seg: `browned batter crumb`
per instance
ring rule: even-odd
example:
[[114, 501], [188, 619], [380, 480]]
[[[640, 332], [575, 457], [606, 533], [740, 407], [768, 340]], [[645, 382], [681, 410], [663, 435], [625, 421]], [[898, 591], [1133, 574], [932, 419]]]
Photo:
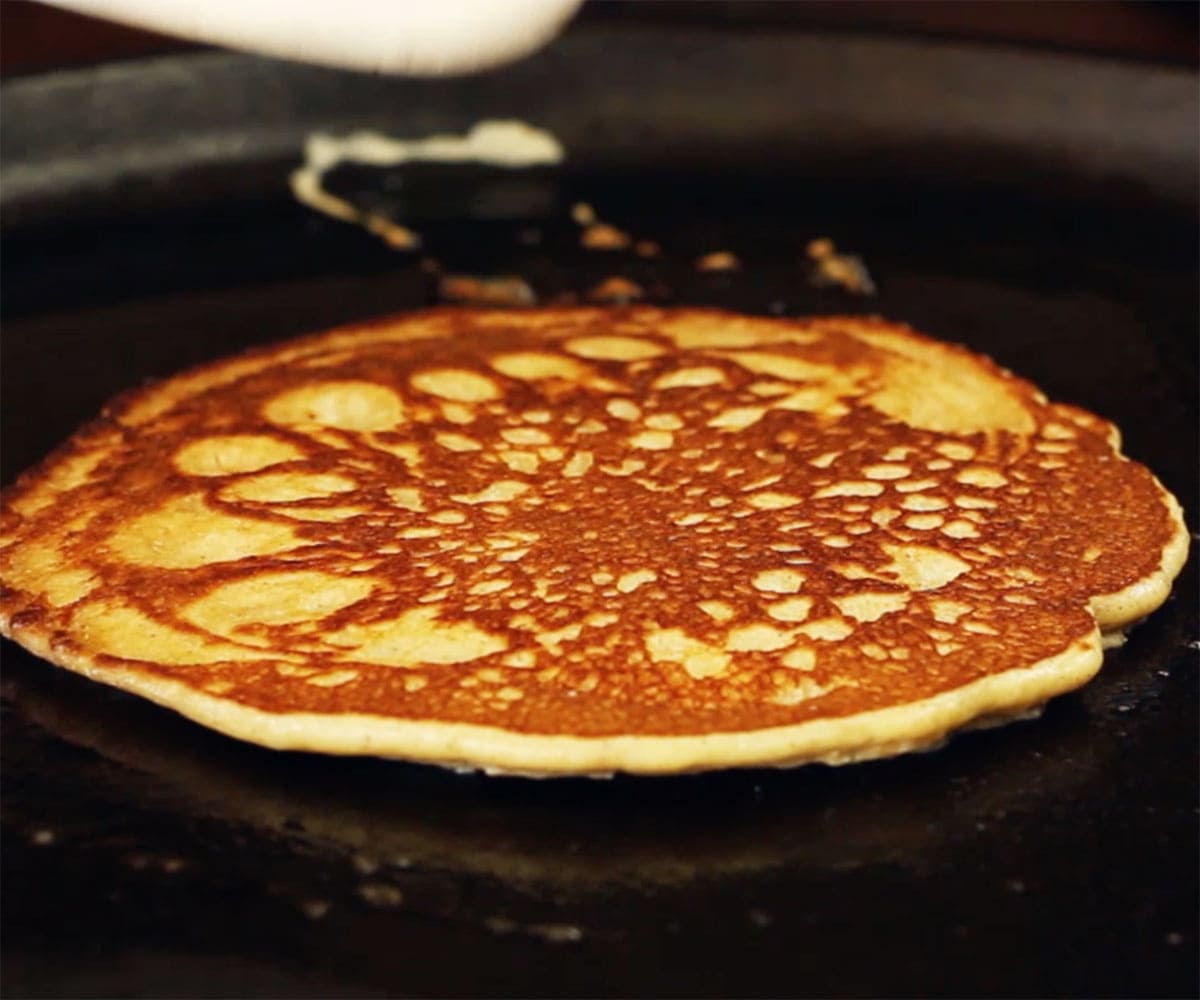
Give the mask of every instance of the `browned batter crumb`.
[[642, 299], [645, 295], [644, 288], [627, 278], [620, 276], [610, 276], [593, 287], [588, 294], [588, 299], [595, 302], [605, 304], [623, 304]]
[[447, 274], [440, 279], [438, 285], [438, 296], [444, 301], [463, 304], [498, 306], [528, 306], [536, 304], [537, 296], [527, 282], [519, 276], [503, 276], [487, 277]]
[[696, 262], [696, 269], [702, 271], [729, 271], [741, 269], [741, 263], [737, 256], [728, 251], [716, 251], [702, 255]]
[[627, 248], [631, 242], [630, 236], [622, 230], [606, 223], [597, 222], [586, 227], [581, 234], [581, 245], [587, 249], [616, 250]]
[[580, 202], [573, 205], [571, 209], [571, 216], [574, 222], [583, 227], [591, 226], [598, 221], [594, 208], [588, 203]]
[[853, 294], [864, 295], [874, 295], [876, 287], [861, 257], [850, 254], [838, 253], [834, 242], [826, 237], [811, 240], [806, 248], [807, 255], [814, 263], [809, 280], [818, 287], [838, 286]]

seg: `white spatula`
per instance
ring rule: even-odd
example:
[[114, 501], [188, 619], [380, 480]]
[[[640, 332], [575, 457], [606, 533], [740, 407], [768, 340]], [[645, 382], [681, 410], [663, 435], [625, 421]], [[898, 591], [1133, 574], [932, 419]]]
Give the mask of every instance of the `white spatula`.
[[426, 76], [462, 73], [489, 68], [527, 55], [554, 37], [583, 0], [48, 0], [56, 6], [124, 24], [201, 42], [285, 58], [360, 71]]

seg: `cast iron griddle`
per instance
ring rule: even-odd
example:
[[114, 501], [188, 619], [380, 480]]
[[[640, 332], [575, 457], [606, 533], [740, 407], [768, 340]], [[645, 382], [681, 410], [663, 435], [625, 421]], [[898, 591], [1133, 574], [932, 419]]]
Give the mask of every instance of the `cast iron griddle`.
[[[710, 303], [757, 312], [878, 312], [991, 354], [1050, 393], [1116, 420], [1132, 456], [1150, 465], [1183, 502], [1194, 531], [1197, 500], [1195, 78], [1175, 71], [990, 49], [843, 38], [583, 28], [532, 60], [488, 77], [437, 84], [372, 80], [225, 55], [186, 56], [16, 81], [4, 86], [3, 478], [7, 483], [119, 390], [243, 346], [434, 301], [435, 278], [365, 234], [293, 205], [283, 183], [307, 129], [370, 126], [410, 137], [512, 115], [555, 130], [571, 152], [564, 168], [518, 175], [475, 169], [339, 174], [343, 189], [380, 197], [427, 236], [427, 253], [455, 272], [523, 274], [546, 299], [624, 273], [667, 302]], [[857, 766], [613, 781], [491, 779], [384, 761], [276, 753], [237, 743], [4, 646], [3, 989], [8, 996], [964, 995], [1194, 995], [1197, 989], [1196, 553], [1172, 596], [1082, 692], [1055, 700], [1040, 720], [960, 737], [940, 752]], [[870, 301], [808, 286], [801, 263], [804, 243], [821, 235], [864, 257], [881, 289]], [[567, 210], [577, 199], [665, 249], [659, 261], [581, 251]], [[721, 248], [744, 260], [738, 274], [697, 274], [691, 261]]]

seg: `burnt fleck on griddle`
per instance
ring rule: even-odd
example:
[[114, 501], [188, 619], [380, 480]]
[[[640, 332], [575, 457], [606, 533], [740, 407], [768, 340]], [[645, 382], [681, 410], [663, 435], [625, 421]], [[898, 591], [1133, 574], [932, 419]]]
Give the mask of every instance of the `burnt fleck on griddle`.
[[[3, 478], [7, 483], [119, 390], [240, 347], [433, 301], [437, 281], [418, 261], [432, 256], [449, 272], [523, 275], [546, 301], [622, 273], [662, 300], [781, 314], [875, 311], [988, 353], [1048, 391], [1118, 422], [1129, 454], [1154, 468], [1197, 526], [1196, 77], [1183, 71], [991, 48], [799, 34], [582, 27], [529, 61], [483, 77], [437, 83], [371, 79], [223, 54], [181, 56], [9, 81], [3, 88]], [[1197, 559], [1195, 551], [1169, 602], [1115, 651], [1091, 686], [1053, 702], [1040, 720], [961, 736], [940, 752], [848, 767], [613, 781], [492, 779], [391, 762], [272, 752], [228, 740], [138, 700], [55, 669], [5, 643], [3, 668], [3, 989], [8, 996], [407, 996], [1194, 995], [1197, 991]], [[569, 152], [563, 167], [516, 173], [478, 167], [339, 173], [332, 183], [395, 213], [426, 237], [421, 254], [397, 254], [358, 229], [317, 216], [291, 201], [284, 182], [307, 132], [371, 127], [399, 137], [458, 131], [485, 117], [518, 117], [555, 132]], [[880, 289], [873, 299], [811, 287], [803, 263], [805, 243], [821, 235], [864, 257]], [[609, 221], [663, 245], [659, 259], [580, 250], [569, 206], [582, 199]], [[699, 274], [693, 260], [714, 249], [737, 253], [741, 272]]]

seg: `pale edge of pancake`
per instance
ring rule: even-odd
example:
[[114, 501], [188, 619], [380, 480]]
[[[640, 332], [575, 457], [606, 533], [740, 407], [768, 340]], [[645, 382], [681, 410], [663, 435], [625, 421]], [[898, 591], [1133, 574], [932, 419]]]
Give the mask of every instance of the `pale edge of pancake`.
[[1161, 499], [1167, 509], [1173, 533], [1164, 547], [1158, 570], [1126, 587], [1111, 593], [1093, 596], [1089, 603], [1089, 609], [1102, 632], [1104, 648], [1115, 648], [1123, 644], [1126, 631], [1161, 606], [1169, 596], [1173, 582], [1186, 563], [1190, 544], [1190, 538], [1181, 507], [1176, 498], [1155, 477], [1154, 482], [1159, 490]]
[[[983, 727], [1032, 715], [1050, 698], [1082, 686], [1099, 671], [1103, 658], [1101, 629], [1115, 630], [1141, 619], [1162, 604], [1187, 557], [1189, 538], [1177, 500], [1158, 484], [1175, 530], [1154, 573], [1119, 591], [1092, 598], [1091, 608], [1097, 627], [1057, 655], [922, 700], [844, 717], [741, 732], [660, 736], [582, 737], [517, 733], [486, 725], [393, 719], [365, 714], [271, 713], [202, 693], [180, 682], [140, 672], [134, 668], [99, 665], [86, 655], [53, 647], [41, 635], [21, 633], [19, 641], [33, 653], [77, 673], [146, 698], [227, 735], [274, 749], [401, 758], [459, 769], [536, 777], [567, 775], [606, 776], [617, 771], [639, 774], [663, 774], [746, 766], [789, 767], [812, 762], [838, 765], [937, 747], [956, 729]], [[0, 617], [0, 631], [13, 636], [8, 615]]]
[[36, 654], [80, 674], [146, 698], [220, 732], [273, 749], [400, 758], [466, 770], [535, 777], [560, 775], [605, 776], [617, 771], [640, 774], [662, 774], [747, 766], [789, 767], [811, 762], [843, 764], [924, 749], [940, 744], [953, 730], [996, 713], [1023, 715], [1054, 696], [1079, 687], [1095, 676], [1103, 660], [1098, 628], [1061, 653], [1031, 666], [987, 677], [927, 699], [844, 717], [750, 731], [691, 735], [582, 737], [517, 733], [486, 725], [393, 719], [363, 714], [271, 713], [197, 691], [181, 682], [144, 673], [128, 667], [98, 666], [87, 656], [53, 648], [38, 635], [21, 636], [21, 642]]

